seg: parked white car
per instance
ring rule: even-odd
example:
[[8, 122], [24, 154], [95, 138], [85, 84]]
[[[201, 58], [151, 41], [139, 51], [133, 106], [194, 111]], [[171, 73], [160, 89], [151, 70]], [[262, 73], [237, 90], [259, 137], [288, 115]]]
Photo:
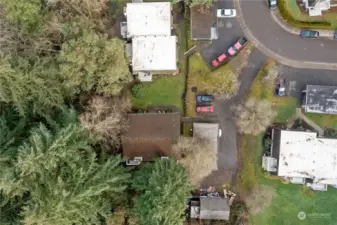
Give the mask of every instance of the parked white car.
[[224, 18], [228, 18], [235, 17], [236, 15], [236, 10], [234, 9], [218, 9], [217, 12], [217, 17]]

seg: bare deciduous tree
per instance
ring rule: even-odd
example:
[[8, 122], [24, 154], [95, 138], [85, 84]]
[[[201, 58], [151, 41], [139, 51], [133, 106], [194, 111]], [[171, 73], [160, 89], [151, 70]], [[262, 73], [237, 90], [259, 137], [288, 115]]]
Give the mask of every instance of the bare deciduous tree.
[[259, 101], [253, 98], [249, 98], [244, 104], [238, 105], [234, 107], [236, 119], [236, 124], [240, 133], [248, 134], [257, 135], [265, 130], [273, 121], [277, 113], [274, 111], [270, 102], [266, 100]]
[[190, 181], [192, 185], [198, 185], [206, 177], [212, 172], [215, 162], [217, 159], [217, 152], [213, 151], [210, 145], [204, 141], [196, 138], [188, 137], [181, 137], [177, 143], [173, 146], [173, 150], [177, 157], [179, 162], [185, 167], [188, 172]]
[[125, 97], [117, 97], [107, 98], [99, 96], [95, 96], [90, 100], [89, 105], [84, 113], [80, 115], [80, 120], [83, 126], [88, 130], [94, 134], [101, 145], [103, 149], [107, 150], [113, 147], [120, 147], [120, 133], [127, 129], [128, 125], [125, 115], [131, 108], [131, 103], [129, 98]]

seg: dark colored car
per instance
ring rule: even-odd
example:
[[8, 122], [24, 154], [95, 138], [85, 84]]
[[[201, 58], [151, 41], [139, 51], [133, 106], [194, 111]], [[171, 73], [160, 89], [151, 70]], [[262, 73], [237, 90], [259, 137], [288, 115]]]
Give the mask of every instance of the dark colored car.
[[197, 95], [196, 98], [197, 105], [210, 105], [214, 99], [214, 96], [210, 95]]
[[310, 38], [315, 38], [319, 37], [319, 33], [318, 31], [310, 30], [302, 30], [300, 31], [300, 35], [301, 37]]
[[214, 112], [214, 106], [197, 106], [196, 108], [196, 112], [200, 113], [201, 112]]
[[334, 35], [334, 39], [337, 39], [337, 31], [335, 31]]
[[277, 0], [268, 0], [269, 7], [270, 9], [274, 9], [277, 8]]
[[244, 37], [240, 37], [242, 38], [239, 38], [235, 44], [228, 49], [228, 51], [229, 55], [233, 56], [237, 54], [247, 43], [247, 39]]
[[285, 96], [286, 86], [285, 88], [286, 83], [285, 85], [285, 79], [281, 79], [280, 78], [279, 83], [277, 91], [277, 95], [280, 96]]
[[220, 63], [224, 62], [227, 58], [226, 54], [223, 53], [216, 58], [217, 59], [212, 60], [212, 66], [214, 67], [218, 67]]

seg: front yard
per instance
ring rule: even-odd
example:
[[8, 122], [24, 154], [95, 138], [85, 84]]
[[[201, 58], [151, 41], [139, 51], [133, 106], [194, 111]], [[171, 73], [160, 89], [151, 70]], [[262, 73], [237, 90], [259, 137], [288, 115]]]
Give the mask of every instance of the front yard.
[[261, 100], [266, 99], [273, 103], [276, 108], [277, 114], [275, 122], [280, 123], [286, 123], [291, 122], [292, 117], [296, 114], [296, 107], [297, 99], [286, 96], [283, 97], [275, 96], [275, 88], [273, 87], [267, 86], [263, 84], [262, 80], [269, 68], [275, 66], [276, 62], [273, 60], [268, 60], [263, 67], [258, 73], [250, 88], [249, 93], [247, 98], [253, 97]]
[[[257, 225], [263, 224], [284, 225], [290, 225], [294, 224], [298, 225], [305, 224], [319, 225], [336, 224], [337, 216], [336, 212], [337, 192], [337, 188], [329, 187], [327, 192], [315, 192], [308, 188], [302, 185], [290, 184], [283, 182], [277, 177], [270, 176], [262, 170], [261, 165], [263, 147], [262, 142], [264, 133], [257, 136], [247, 135], [240, 135], [239, 144], [240, 142], [238, 158], [239, 157], [240, 170], [238, 174], [238, 180], [236, 188], [239, 192], [239, 196], [244, 200], [250, 208], [250, 224]], [[262, 79], [264, 75], [276, 62], [272, 60], [268, 60], [255, 79], [251, 87], [247, 98], [254, 97], [260, 99], [267, 99], [275, 103], [277, 113], [276, 122], [283, 123], [290, 123], [294, 118], [296, 106], [296, 99], [288, 97], [276, 97], [274, 94], [274, 88], [263, 84]], [[329, 127], [332, 118], [324, 119], [320, 117], [321, 124], [326, 123]], [[300, 212], [306, 212], [306, 218], [302, 220], [298, 217]]]
[[235, 95], [239, 89], [240, 83], [238, 76], [241, 70], [247, 63], [248, 58], [253, 47], [249, 42], [246, 47], [234, 58], [228, 63], [224, 65], [213, 71], [211, 71], [207, 64], [199, 53], [196, 53], [189, 57], [189, 70], [187, 82], [186, 103], [186, 111], [187, 115], [192, 117], [196, 116], [195, 108], [196, 106], [195, 97], [197, 93], [203, 93], [212, 94], [216, 95], [221, 98], [229, 98]]
[[322, 16], [309, 16], [309, 14], [299, 7], [298, 3], [294, 0], [280, 0], [278, 4], [279, 6], [280, 11], [282, 15], [287, 21], [289, 23], [295, 26], [302, 28], [324, 29], [336, 29], [337, 27], [337, 14], [335, 10], [325, 11], [322, 14]]

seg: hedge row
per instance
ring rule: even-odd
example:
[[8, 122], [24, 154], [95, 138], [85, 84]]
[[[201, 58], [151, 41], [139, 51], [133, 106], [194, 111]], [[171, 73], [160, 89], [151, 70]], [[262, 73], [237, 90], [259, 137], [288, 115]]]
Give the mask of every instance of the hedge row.
[[331, 29], [331, 23], [327, 21], [314, 21], [310, 22], [306, 21], [300, 21], [295, 19], [290, 13], [287, 9], [285, 0], [279, 0], [278, 3], [278, 7], [280, 12], [283, 17], [287, 22], [288, 23], [296, 27], [303, 28], [323, 29]]

